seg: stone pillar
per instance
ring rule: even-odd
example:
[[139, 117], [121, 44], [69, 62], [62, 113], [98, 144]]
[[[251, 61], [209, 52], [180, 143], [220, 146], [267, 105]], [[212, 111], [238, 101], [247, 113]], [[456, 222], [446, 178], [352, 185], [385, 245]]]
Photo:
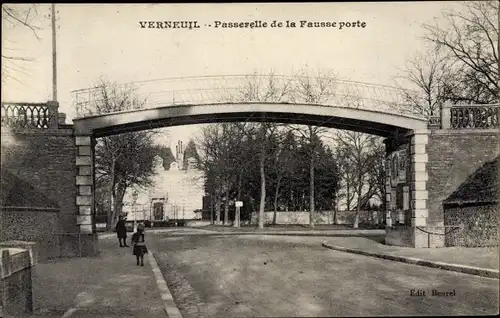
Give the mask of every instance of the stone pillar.
[[451, 103], [448, 101], [447, 101], [442, 104], [441, 113], [441, 129], [450, 129], [451, 123]]
[[48, 110], [48, 121], [49, 119], [48, 127], [53, 129], [57, 129], [58, 127], [59, 116], [58, 113], [59, 103], [56, 101], [49, 101], [47, 102]]
[[67, 115], [64, 113], [58, 113], [58, 125], [65, 125], [66, 123], [66, 119]]
[[77, 224], [79, 227], [80, 233], [89, 234], [93, 232], [92, 225], [92, 220], [93, 200], [92, 195], [93, 177], [92, 136], [75, 136], [75, 142], [78, 150], [76, 160], [77, 169], [76, 184], [78, 188], [76, 203], [78, 207]]
[[410, 207], [411, 211], [411, 224], [414, 229], [413, 231], [415, 240], [414, 241], [415, 247], [422, 247], [428, 243], [426, 242], [421, 242], [417, 238], [421, 237], [421, 231], [415, 228], [417, 227], [425, 227], [427, 223], [428, 212], [427, 205], [428, 194], [427, 189], [427, 182], [428, 178], [427, 165], [428, 158], [426, 148], [428, 141], [429, 130], [417, 130], [419, 131], [414, 131], [411, 137], [410, 160], [410, 191], [411, 203]]

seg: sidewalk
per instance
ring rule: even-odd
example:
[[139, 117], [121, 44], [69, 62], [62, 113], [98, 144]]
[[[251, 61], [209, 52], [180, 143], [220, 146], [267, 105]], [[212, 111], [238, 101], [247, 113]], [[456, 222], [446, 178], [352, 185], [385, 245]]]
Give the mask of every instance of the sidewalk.
[[33, 286], [34, 314], [30, 317], [167, 317], [164, 304], [157, 285], [156, 279], [147, 255], [144, 260], [144, 267], [138, 266], [130, 248], [119, 248], [117, 240], [109, 239], [99, 239], [101, 253], [99, 257], [91, 258], [83, 258], [61, 259], [42, 262], [35, 266], [33, 272]]
[[418, 265], [431, 267], [487, 277], [499, 278], [499, 256], [497, 247], [479, 248], [454, 247], [438, 248], [409, 248], [383, 245], [380, 240], [376, 240], [365, 237], [333, 237], [323, 239], [323, 246], [332, 249], [347, 252], [376, 257]]

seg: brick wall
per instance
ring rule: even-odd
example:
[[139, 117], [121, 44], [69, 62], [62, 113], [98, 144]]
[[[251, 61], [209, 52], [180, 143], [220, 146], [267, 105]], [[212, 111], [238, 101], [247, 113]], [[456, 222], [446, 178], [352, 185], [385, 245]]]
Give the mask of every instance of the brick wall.
[[429, 216], [427, 221], [429, 225], [443, 225], [444, 221], [443, 208], [443, 201], [447, 198], [472, 174], [485, 163], [492, 160], [499, 155], [498, 142], [499, 144], [498, 131], [494, 130], [437, 130], [430, 133], [429, 138], [429, 142], [427, 146], [428, 158], [427, 171], [428, 169], [428, 199], [427, 204], [429, 212]]
[[498, 246], [498, 225], [500, 220], [498, 204], [483, 204], [485, 205], [465, 206], [445, 206], [445, 225], [463, 225], [463, 228], [457, 229], [446, 236], [446, 246], [486, 247], [487, 246]]
[[58, 204], [60, 209], [58, 216], [58, 226], [53, 232], [76, 232], [76, 187], [75, 183], [76, 169], [76, 148], [72, 129], [64, 129], [41, 131], [25, 131], [18, 133], [9, 132], [2, 126], [1, 161], [2, 167], [42, 192], [45, 196]]
[[23, 210], [15, 210], [9, 209], [0, 211], [0, 236], [0, 242], [13, 240], [37, 242], [37, 246], [40, 259], [42, 260], [59, 256], [59, 248], [57, 238], [53, 234], [58, 227], [58, 213], [47, 211], [35, 211], [27, 209]]

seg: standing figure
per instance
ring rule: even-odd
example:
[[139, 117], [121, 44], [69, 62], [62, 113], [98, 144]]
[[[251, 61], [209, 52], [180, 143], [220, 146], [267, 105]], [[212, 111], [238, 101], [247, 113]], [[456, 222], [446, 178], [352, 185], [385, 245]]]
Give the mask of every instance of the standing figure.
[[144, 231], [145, 227], [144, 224], [140, 223], [137, 227], [137, 232], [133, 234], [131, 241], [133, 245], [133, 255], [135, 255], [137, 260], [137, 265], [145, 266], [144, 265], [143, 261], [144, 255], [144, 254], [148, 253], [148, 250], [145, 243], [145, 238]]
[[[117, 236], [119, 240], [120, 247], [128, 247], [127, 243], [126, 245], [127, 231], [126, 226], [124, 221], [123, 216], [120, 216], [115, 228], [116, 232], [117, 232]], [[122, 245], [122, 241], [123, 239], [123, 243]]]

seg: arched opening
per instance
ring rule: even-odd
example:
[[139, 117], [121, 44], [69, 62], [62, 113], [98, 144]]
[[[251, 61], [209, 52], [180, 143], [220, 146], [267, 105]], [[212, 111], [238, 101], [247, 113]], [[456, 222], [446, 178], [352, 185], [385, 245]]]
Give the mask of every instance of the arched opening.
[[[427, 211], [425, 201], [427, 196], [425, 187], [412, 187], [411, 183], [420, 182], [425, 184], [425, 145], [427, 141], [427, 122], [423, 119], [406, 115], [387, 113], [379, 111], [322, 105], [279, 103], [223, 103], [219, 104], [210, 104], [170, 106], [113, 113], [83, 118], [74, 120], [78, 146], [92, 148], [95, 143], [95, 138], [130, 132], [156, 128], [205, 123], [238, 122], [276, 122], [280, 123], [310, 125], [354, 131], [382, 136], [398, 145], [386, 148], [387, 160], [391, 160], [391, 177], [398, 182], [404, 168], [404, 158], [399, 158], [399, 146], [406, 145], [406, 149], [410, 150], [410, 165], [414, 178], [405, 178], [407, 192], [404, 200], [414, 202], [411, 208], [411, 222], [404, 221], [405, 225], [425, 225]], [[77, 197], [77, 203], [82, 211], [93, 210], [93, 191], [90, 195]], [[80, 170], [84, 167], [93, 169], [93, 156], [92, 151], [86, 156], [79, 155], [76, 160]], [[83, 230], [90, 230], [92, 222], [90, 215], [79, 227]], [[398, 190], [394, 190], [393, 199], [387, 202], [387, 209], [395, 208]], [[152, 209], [155, 218], [160, 216], [162, 208], [155, 204]], [[389, 183], [385, 185], [389, 190], [393, 184]], [[92, 185], [91, 177], [87, 181]], [[85, 176], [80, 175], [77, 179]]]

